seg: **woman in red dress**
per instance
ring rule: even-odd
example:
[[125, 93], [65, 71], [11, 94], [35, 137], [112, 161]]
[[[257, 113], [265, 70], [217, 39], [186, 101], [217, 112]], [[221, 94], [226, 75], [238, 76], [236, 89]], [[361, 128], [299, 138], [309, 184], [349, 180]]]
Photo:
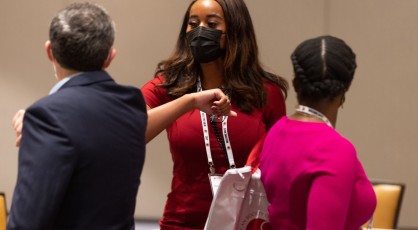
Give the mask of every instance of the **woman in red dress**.
[[262, 68], [258, 58], [258, 48], [250, 14], [243, 0], [198, 0], [192, 2], [186, 11], [174, 54], [159, 64], [154, 78], [141, 88], [151, 115], [167, 103], [173, 103], [187, 94], [219, 88], [228, 95], [233, 109], [239, 115], [228, 117], [219, 117], [196, 110], [189, 110], [169, 124], [150, 120], [146, 138], [149, 141], [164, 129], [166, 129], [174, 165], [171, 191], [168, 196], [162, 220], [160, 222], [161, 229], [203, 229], [207, 218], [212, 199], [211, 185], [208, 174], [223, 174], [229, 167], [243, 167], [251, 150], [258, 141], [263, 138], [268, 129], [280, 118], [285, 115], [285, 96], [288, 85], [284, 79], [266, 71]]

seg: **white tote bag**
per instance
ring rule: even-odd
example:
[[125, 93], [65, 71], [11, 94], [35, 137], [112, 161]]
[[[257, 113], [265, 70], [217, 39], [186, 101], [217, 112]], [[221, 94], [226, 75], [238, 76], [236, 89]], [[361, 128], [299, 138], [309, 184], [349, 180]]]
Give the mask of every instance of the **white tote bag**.
[[236, 229], [236, 227], [240, 213], [242, 204], [243, 204], [251, 177], [251, 166], [245, 166], [247, 167], [231, 169], [227, 170], [222, 179], [220, 183], [217, 191], [214, 195], [205, 228], [205, 230], [219, 230], [226, 229], [231, 230]]
[[264, 188], [260, 178], [262, 174], [258, 168], [252, 175], [249, 184], [247, 188], [246, 196], [241, 208], [240, 217], [236, 229], [249, 230], [270, 230], [271, 226], [269, 222], [268, 211], [268, 207], [269, 205]]
[[260, 170], [258, 170], [252, 174], [250, 165], [245, 167], [236, 169], [228, 169], [222, 179], [212, 202], [205, 228], [205, 230], [269, 230], [271, 227], [268, 221], [268, 213], [267, 211], [268, 203], [263, 186], [260, 179]]

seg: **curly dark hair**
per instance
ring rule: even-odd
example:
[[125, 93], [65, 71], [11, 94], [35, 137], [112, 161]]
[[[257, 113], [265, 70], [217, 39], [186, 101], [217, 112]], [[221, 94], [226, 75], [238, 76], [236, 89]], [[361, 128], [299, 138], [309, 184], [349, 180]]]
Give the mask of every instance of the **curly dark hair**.
[[291, 56], [294, 70], [294, 74], [293, 85], [297, 94], [297, 98], [299, 102], [314, 102], [320, 100], [327, 99], [331, 100], [347, 91], [353, 79], [356, 67], [356, 55], [348, 45], [342, 40], [336, 37], [326, 35], [306, 40], [299, 45], [294, 51]]
[[[268, 72], [263, 69], [259, 61], [258, 54], [258, 49], [253, 24], [248, 10], [243, 0], [214, 0], [222, 7], [224, 14], [227, 29], [226, 34], [226, 42], [224, 68], [224, 86], [237, 106], [243, 113], [251, 113], [254, 108], [263, 108], [267, 102], [267, 93], [263, 83], [268, 82], [278, 85], [284, 92], [287, 95], [288, 84], [284, 78]], [[196, 0], [191, 2], [185, 14], [175, 50], [171, 57], [159, 63], [156, 70], [155, 75], [163, 74], [166, 80], [160, 87], [166, 88], [170, 96], [174, 98], [180, 97], [187, 93], [196, 92], [196, 87], [197, 79], [200, 73], [200, 64], [194, 61], [187, 39], [186, 32], [189, 19], [190, 10]]]

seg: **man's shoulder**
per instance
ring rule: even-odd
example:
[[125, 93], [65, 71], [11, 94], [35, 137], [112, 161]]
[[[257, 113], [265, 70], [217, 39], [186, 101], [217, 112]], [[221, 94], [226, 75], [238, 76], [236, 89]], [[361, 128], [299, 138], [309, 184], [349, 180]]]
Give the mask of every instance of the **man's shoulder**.
[[68, 102], [73, 101], [77, 101], [81, 95], [76, 91], [79, 91], [73, 88], [68, 88], [68, 90], [62, 90], [52, 94], [43, 97], [34, 102], [28, 109], [35, 108], [44, 108], [61, 104], [61, 106], [64, 101]]

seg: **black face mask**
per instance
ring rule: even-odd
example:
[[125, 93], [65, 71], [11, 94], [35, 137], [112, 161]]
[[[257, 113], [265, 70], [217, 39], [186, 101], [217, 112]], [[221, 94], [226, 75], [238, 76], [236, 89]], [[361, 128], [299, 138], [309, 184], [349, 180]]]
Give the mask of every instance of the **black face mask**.
[[220, 46], [220, 41], [222, 32], [223, 31], [219, 30], [200, 26], [188, 32], [187, 33], [187, 37], [191, 51], [195, 60], [200, 63], [207, 63], [215, 60], [223, 55], [224, 55], [224, 50]]

